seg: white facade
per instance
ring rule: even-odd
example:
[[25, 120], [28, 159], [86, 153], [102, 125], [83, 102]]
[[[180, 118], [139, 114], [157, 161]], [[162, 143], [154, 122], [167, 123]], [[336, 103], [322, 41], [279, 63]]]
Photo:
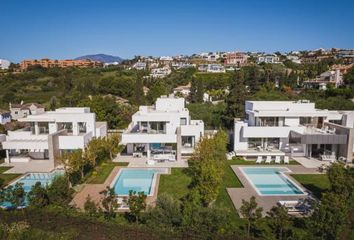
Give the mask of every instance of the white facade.
[[4, 69], [2, 70], [8, 69], [11, 63], [10, 62], [10, 61], [4, 59], [0, 59], [0, 69]]
[[172, 96], [162, 96], [156, 100], [155, 106], [140, 106], [139, 111], [132, 116], [132, 121], [127, 129], [122, 135], [121, 143], [127, 146], [127, 153], [129, 154], [140, 153], [149, 156], [155, 152], [162, 151], [172, 152], [178, 156], [178, 153], [185, 154], [192, 153], [195, 146], [200, 140], [204, 133], [204, 123], [200, 120], [191, 120], [188, 109], [185, 106], [185, 99]]
[[224, 66], [223, 66], [220, 64], [208, 64], [207, 71], [207, 72], [212, 73], [224, 73], [226, 72]]
[[41, 114], [45, 112], [45, 108], [39, 104], [35, 103], [31, 103], [23, 104], [23, 102], [20, 103], [22, 104], [11, 104], [10, 102], [9, 106], [11, 114], [11, 118], [14, 120], [15, 120], [26, 117], [30, 115], [32, 115]]
[[277, 55], [273, 54], [268, 54], [270, 55], [263, 55], [258, 57], [257, 62], [258, 63], [273, 63], [271, 64], [279, 63], [279, 57]]
[[64, 150], [68, 150], [83, 149], [93, 137], [106, 137], [107, 125], [105, 122], [96, 122], [95, 113], [91, 113], [89, 108], [59, 108], [54, 111], [50, 111], [18, 119], [18, 121], [26, 123], [29, 127], [13, 131], [9, 131], [6, 137], [6, 141], [2, 142], [3, 148], [7, 150], [7, 157], [6, 161], [9, 163], [17, 161], [28, 161], [36, 159], [46, 160], [54, 162], [54, 155], [59, 153]]
[[316, 109], [315, 104], [308, 101], [300, 101], [296, 102], [288, 101], [246, 101], [245, 107], [246, 115], [246, 119], [242, 121], [237, 119], [234, 124], [234, 150], [238, 155], [249, 156], [259, 155], [273, 153], [279, 153], [280, 155], [289, 154], [293, 156], [303, 156], [314, 157], [316, 151], [321, 152], [328, 151], [335, 155], [337, 158], [341, 156], [347, 158], [349, 150], [353, 147], [351, 130], [352, 131], [354, 124], [354, 111], [333, 111]]
[[151, 69], [151, 73], [150, 76], [154, 78], [162, 78], [167, 77], [170, 73], [171, 75], [171, 69], [167, 66], [166, 66], [162, 68], [157, 68]]

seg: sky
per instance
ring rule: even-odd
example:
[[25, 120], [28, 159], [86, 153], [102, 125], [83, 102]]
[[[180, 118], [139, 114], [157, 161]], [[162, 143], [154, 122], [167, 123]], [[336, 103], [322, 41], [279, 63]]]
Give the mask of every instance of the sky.
[[354, 48], [354, 0], [191, 0], [44, 0], [0, 0], [0, 57], [16, 62], [26, 59], [48, 58], [59, 59], [69, 59], [88, 54], [104, 53], [131, 59], [136, 55], [151, 55], [156, 56], [186, 54], [214, 51], [261, 51], [266, 52], [300, 50], [321, 48]]

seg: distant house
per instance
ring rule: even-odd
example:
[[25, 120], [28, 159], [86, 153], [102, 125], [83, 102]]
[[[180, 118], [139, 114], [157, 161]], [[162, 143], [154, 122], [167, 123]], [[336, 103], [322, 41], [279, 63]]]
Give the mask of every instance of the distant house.
[[265, 54], [267, 55], [262, 55], [258, 57], [257, 61], [258, 65], [260, 63], [270, 63], [272, 64], [279, 63], [279, 57], [277, 55], [273, 54]]
[[207, 72], [212, 73], [225, 73], [225, 68], [220, 64], [208, 64], [207, 71]]
[[2, 70], [7, 69], [8, 69], [10, 65], [10, 61], [4, 59], [0, 59], [0, 69], [4, 69]]
[[166, 66], [165, 67], [152, 69], [151, 70], [150, 76], [154, 78], [163, 78], [169, 75], [170, 73], [171, 75], [171, 71], [170, 67]]
[[158, 59], [161, 61], [173, 61], [173, 58], [170, 56], [162, 56]]
[[147, 65], [145, 62], [137, 62], [133, 65], [133, 69], [134, 68], [138, 70], [142, 70], [146, 69]]
[[173, 93], [176, 95], [177, 94], [179, 94], [186, 98], [187, 97], [191, 94], [190, 93], [191, 83], [189, 83], [186, 85], [179, 86], [173, 89]]
[[328, 89], [327, 88], [327, 84], [332, 84], [336, 87], [337, 87], [343, 84], [343, 76], [338, 68], [337, 70], [333, 70], [327, 71], [323, 73], [319, 76], [314, 79], [308, 80], [304, 82], [305, 89], [306, 88], [314, 88], [324, 90]]
[[301, 60], [298, 56], [292, 55], [288, 55], [286, 58], [294, 63], [299, 64], [301, 64]]
[[21, 118], [27, 117], [29, 115], [35, 115], [43, 113], [45, 110], [45, 108], [41, 105], [37, 103], [31, 103], [23, 104], [23, 102], [20, 103], [22, 104], [9, 104], [10, 114], [11, 112], [11, 117], [13, 120], [17, 120]]
[[4, 110], [0, 110], [0, 124], [4, 125], [5, 124], [11, 122], [11, 115], [9, 111]]
[[225, 60], [225, 65], [233, 66], [237, 66], [238, 67], [243, 66], [247, 64], [248, 55], [244, 53], [240, 52], [229, 52], [231, 53], [226, 53]]

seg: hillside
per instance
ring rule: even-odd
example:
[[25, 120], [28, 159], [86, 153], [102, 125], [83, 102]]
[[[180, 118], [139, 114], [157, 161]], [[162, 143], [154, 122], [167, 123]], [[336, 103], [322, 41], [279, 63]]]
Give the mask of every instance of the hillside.
[[81, 56], [74, 59], [76, 60], [89, 59], [95, 61], [99, 61], [105, 63], [119, 62], [119, 63], [123, 61], [123, 59], [121, 57], [109, 55], [103, 54], [92, 54], [94, 55], [89, 55]]

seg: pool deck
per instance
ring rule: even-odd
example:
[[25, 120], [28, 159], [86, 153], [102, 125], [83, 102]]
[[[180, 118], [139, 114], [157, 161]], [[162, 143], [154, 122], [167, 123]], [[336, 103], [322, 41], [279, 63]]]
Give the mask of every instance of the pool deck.
[[156, 163], [152, 165], [147, 164], [147, 157], [142, 157], [138, 158], [128, 155], [117, 155], [117, 157], [112, 161], [115, 162], [129, 162], [128, 167], [132, 167], [151, 168], [187, 168], [188, 166], [188, 157], [183, 156], [181, 160], [179, 161], [172, 162], [168, 162], [168, 161], [160, 163]]
[[0, 164], [1, 167], [13, 167], [4, 173], [5, 174], [9, 173], [14, 174], [22, 174], [30, 172], [50, 172], [54, 170], [53, 163], [52, 163], [47, 160], [32, 160], [29, 162], [7, 163], [4, 163]]
[[[97, 204], [99, 204], [103, 196], [99, 193], [102, 191], [108, 186], [111, 186], [110, 185], [121, 168], [126, 168], [124, 167], [116, 166], [112, 171], [103, 184], [83, 184], [83, 186], [81, 190], [75, 195], [73, 200], [72, 200], [71, 204], [82, 210], [84, 209], [84, 205], [86, 201], [87, 196], [90, 195], [92, 201], [93, 201]], [[146, 201], [148, 206], [154, 206], [157, 198], [158, 191], [160, 178], [160, 174], [157, 174], [155, 189], [154, 194], [153, 196], [147, 196], [147, 197]], [[129, 211], [126, 209], [121, 209], [123, 210], [119, 210], [120, 212]], [[168, 169], [170, 175], [170, 168], [169, 170]], [[131, 169], [133, 168], [128, 168]]]
[[[233, 165], [231, 167], [241, 182], [244, 188], [227, 188], [227, 191], [236, 209], [241, 217], [239, 210], [242, 205], [242, 201], [243, 199], [247, 201], [253, 196], [255, 197], [258, 205], [263, 208], [263, 215], [265, 216], [267, 212], [281, 200], [296, 200], [303, 199], [309, 197], [313, 197], [311, 193], [309, 195], [289, 196], [260, 196], [249, 182], [243, 173], [240, 169], [240, 167], [283, 167], [287, 168], [292, 171], [284, 173], [294, 182], [298, 185], [303, 186], [292, 177], [291, 178], [291, 174], [320, 174], [316, 169], [312, 169], [306, 168], [301, 165], [275, 165], [268, 166], [260, 165]], [[306, 189], [302, 188], [305, 192], [309, 193]]]

